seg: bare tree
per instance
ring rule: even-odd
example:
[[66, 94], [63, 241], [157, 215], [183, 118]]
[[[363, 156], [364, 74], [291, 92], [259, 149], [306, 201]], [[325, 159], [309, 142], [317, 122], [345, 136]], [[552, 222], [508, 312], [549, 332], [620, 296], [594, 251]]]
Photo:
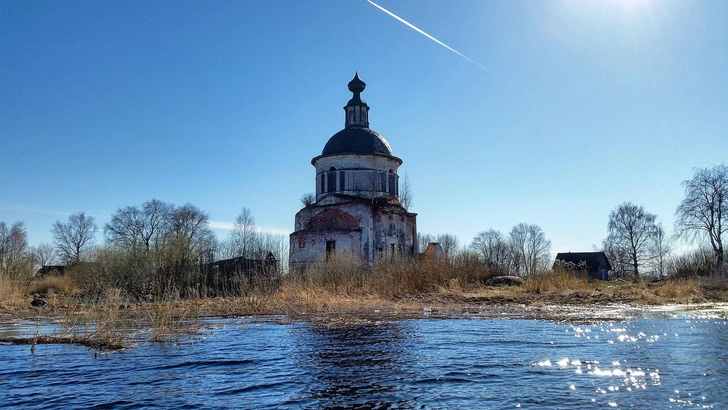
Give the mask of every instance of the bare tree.
[[287, 235], [270, 232], [258, 232], [258, 241], [260, 248], [257, 258], [262, 259], [266, 258], [268, 252], [272, 253], [278, 262], [278, 269], [282, 271], [288, 268], [289, 249], [290, 245], [289, 237]]
[[128, 206], [124, 208], [120, 208], [111, 216], [111, 220], [105, 225], [104, 230], [106, 236], [109, 243], [124, 249], [128, 249], [135, 248], [141, 244], [141, 234], [144, 218], [141, 210], [135, 206]]
[[510, 241], [512, 248], [512, 257], [516, 270], [525, 275], [529, 275], [537, 273], [548, 265], [550, 258], [551, 241], [546, 239], [545, 234], [538, 225], [521, 223], [512, 228], [509, 234]]
[[233, 250], [236, 256], [252, 257], [257, 248], [257, 231], [254, 218], [250, 209], [243, 207], [236, 219], [231, 235], [231, 242]]
[[209, 216], [191, 203], [188, 203], [183, 206], [175, 209], [170, 213], [171, 238], [184, 257], [188, 258], [190, 262], [196, 262], [215, 248], [214, 234], [209, 227]]
[[149, 250], [170, 230], [172, 222], [172, 216], [174, 209], [173, 205], [156, 199], [152, 199], [142, 205], [144, 220], [141, 232], [141, 239], [147, 251]]
[[95, 244], [95, 234], [99, 230], [92, 216], [88, 216], [83, 212], [69, 216], [67, 223], [55, 222], [51, 230], [54, 237], [54, 242], [62, 259], [67, 264], [82, 261], [84, 254]]
[[625, 202], [612, 211], [609, 218], [607, 243], [609, 248], [613, 250], [614, 254], [626, 259], [617, 260], [617, 263], [631, 266], [633, 275], [638, 278], [640, 267], [654, 260], [654, 241], [657, 230], [656, 215], [646, 212], [642, 206], [638, 206], [631, 203]]
[[498, 231], [492, 229], [481, 232], [474, 238], [470, 246], [471, 250], [477, 253], [481, 261], [488, 267], [498, 269], [504, 274], [508, 272], [509, 268], [511, 255], [509, 242], [505, 235]]
[[609, 241], [609, 238], [605, 238], [602, 243], [601, 251], [605, 253], [611, 265], [611, 277], [625, 277], [632, 273], [633, 273], [633, 268], [630, 263], [630, 259], [626, 250]]
[[432, 234], [425, 234], [418, 232], [417, 234], [418, 248], [420, 252], [424, 252], [429, 244], [436, 241]]
[[0, 273], [4, 273], [4, 270], [6, 255], [8, 253], [9, 231], [7, 225], [4, 221], [0, 221]]
[[44, 266], [49, 266], [54, 265], [58, 263], [59, 259], [54, 246], [50, 243], [46, 242], [41, 242], [36, 246], [31, 248], [31, 252], [33, 256], [36, 265], [40, 268]]
[[413, 200], [414, 194], [411, 183], [407, 174], [406, 171], [399, 190], [399, 201], [401, 205], [406, 209], [404, 210], [409, 210], [413, 205]]
[[656, 274], [661, 277], [666, 275], [667, 259], [672, 251], [669, 237], [665, 233], [662, 224], [657, 224], [652, 243], [652, 253], [654, 257], [653, 269]]
[[126, 250], [141, 248], [147, 251], [169, 230], [173, 206], [158, 200], [153, 199], [141, 205], [143, 207], [129, 206], [118, 209], [112, 216], [110, 222], [106, 224], [104, 230], [109, 242]]
[[692, 241], [699, 238], [707, 237], [714, 252], [716, 273], [725, 278], [728, 274], [724, 259], [724, 239], [728, 231], [728, 168], [724, 165], [719, 165], [711, 168], [698, 168], [691, 180], [684, 181], [685, 191], [685, 198], [677, 208], [675, 227], [677, 236]]
[[457, 237], [453, 235], [447, 233], [438, 235], [435, 242], [438, 242], [441, 246], [446, 259], [451, 262], [459, 251], [459, 241]]
[[8, 229], [6, 222], [0, 222], [0, 274], [13, 277], [24, 276], [30, 274], [32, 269], [32, 259], [28, 251], [27, 235], [24, 223], [21, 221], [17, 221]]

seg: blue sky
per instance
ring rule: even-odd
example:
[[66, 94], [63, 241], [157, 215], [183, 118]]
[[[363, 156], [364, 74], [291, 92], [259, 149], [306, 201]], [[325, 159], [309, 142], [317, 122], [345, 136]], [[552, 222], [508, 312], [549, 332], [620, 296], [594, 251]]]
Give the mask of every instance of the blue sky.
[[101, 227], [120, 206], [137, 205], [154, 198], [179, 205], [189, 202], [208, 212], [215, 228], [232, 223], [242, 207], [250, 208], [259, 227], [291, 232], [302, 194], [315, 191], [311, 158], [319, 155], [328, 138], [343, 127], [343, 107], [351, 96], [345, 86], [357, 70], [368, 86], [362, 96], [371, 107], [370, 126], [387, 139], [412, 183], [420, 233], [452, 233], [467, 245], [478, 232], [492, 228], [506, 232], [519, 222], [538, 224], [553, 243], [553, 252], [590, 250], [605, 238], [609, 212], [626, 200], [643, 206], [672, 231], [674, 211], [683, 196], [681, 181], [691, 178], [694, 169], [728, 162], [728, 1], [381, 1], [377, 3], [481, 65], [476, 65], [386, 14], [366, 1], [0, 1], [0, 222], [25, 221], [31, 245], [51, 240], [51, 224], [81, 210], [95, 217]]

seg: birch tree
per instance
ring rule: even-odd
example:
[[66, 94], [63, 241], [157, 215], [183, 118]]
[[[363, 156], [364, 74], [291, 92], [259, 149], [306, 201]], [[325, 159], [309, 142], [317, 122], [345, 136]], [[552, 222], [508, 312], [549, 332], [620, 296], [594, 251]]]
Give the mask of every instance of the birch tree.
[[685, 198], [677, 208], [675, 225], [676, 235], [691, 241], [698, 239], [707, 239], [711, 246], [714, 254], [716, 274], [726, 278], [728, 274], [725, 264], [724, 255], [724, 242], [728, 233], [728, 168], [724, 165], [719, 165], [711, 168], [697, 168], [692, 179], [683, 182], [685, 189]]
[[634, 276], [639, 278], [639, 269], [654, 260], [654, 241], [658, 228], [656, 224], [656, 215], [646, 212], [642, 206], [638, 206], [625, 201], [610, 213], [608, 225], [608, 235], [605, 247], [611, 251], [613, 257], [617, 257], [616, 263], [630, 266]]
[[544, 232], [538, 225], [521, 223], [512, 228], [509, 234], [509, 238], [512, 246], [512, 258], [516, 269], [526, 276], [537, 273], [548, 265], [551, 255], [550, 256], [551, 241], [546, 239]]

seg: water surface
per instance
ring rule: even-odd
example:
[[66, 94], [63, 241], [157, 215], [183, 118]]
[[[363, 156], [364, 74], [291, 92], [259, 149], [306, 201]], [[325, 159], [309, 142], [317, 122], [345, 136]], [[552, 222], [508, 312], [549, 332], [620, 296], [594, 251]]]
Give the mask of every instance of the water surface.
[[584, 408], [728, 408], [728, 322], [724, 319], [681, 314], [590, 324], [578, 324], [536, 320], [468, 319], [422, 319], [328, 328], [304, 322], [291, 324], [257, 323], [247, 319], [215, 321], [201, 338], [187, 342], [161, 344], [144, 342], [129, 350], [107, 354], [77, 346], [37, 345], [33, 355], [28, 346], [0, 345], [0, 406], [27, 408], [311, 408], [485, 408], [579, 409]]

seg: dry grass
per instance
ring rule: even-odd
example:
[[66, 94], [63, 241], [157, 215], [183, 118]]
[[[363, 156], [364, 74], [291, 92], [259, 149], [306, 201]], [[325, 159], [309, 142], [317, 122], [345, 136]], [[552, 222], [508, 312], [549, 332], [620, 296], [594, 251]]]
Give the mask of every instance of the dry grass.
[[105, 296], [92, 302], [78, 303], [63, 307], [55, 307], [62, 315], [59, 321], [61, 328], [60, 334], [56, 336], [62, 339], [83, 341], [85, 345], [91, 345], [104, 348], [115, 349], [128, 346], [139, 328], [139, 319], [119, 307], [123, 305], [120, 291], [112, 289], [106, 292]]
[[696, 278], [676, 278], [655, 284], [647, 284], [644, 289], [647, 298], [650, 298], [654, 304], [659, 304], [667, 302], [672, 303], [697, 303], [706, 302], [708, 299], [705, 293], [702, 285], [702, 281]]
[[21, 283], [6, 278], [0, 275], [0, 311], [14, 311], [27, 303], [27, 295], [26, 286]]
[[43, 295], [52, 294], [58, 294], [71, 295], [76, 294], [80, 291], [71, 278], [67, 276], [61, 276], [49, 275], [37, 280], [35, 280], [30, 282], [26, 289], [26, 293]]
[[[421, 315], [424, 307], [438, 313], [457, 313], [527, 309], [550, 305], [647, 304], [692, 303], [708, 301], [728, 301], [728, 284], [722, 280], [701, 278], [658, 281], [631, 281], [618, 280], [606, 282], [588, 279], [569, 270], [542, 273], [527, 278], [522, 286], [493, 287], [483, 285], [491, 273], [477, 265], [465, 262], [412, 264], [403, 260], [381, 261], [370, 266], [344, 254], [339, 254], [327, 264], [314, 265], [301, 272], [290, 272], [275, 283], [248, 289], [242, 296], [223, 298], [179, 298], [184, 292], [175, 292], [153, 303], [128, 298], [119, 289], [109, 289], [92, 300], [82, 298], [69, 278], [49, 277], [25, 284], [0, 278], [0, 314], [61, 323], [61, 332], [55, 335], [36, 335], [22, 339], [4, 340], [13, 343], [70, 343], [109, 349], [128, 347], [140, 340], [163, 342], [196, 335], [200, 329], [202, 317], [227, 317], [247, 315], [281, 315], [308, 320], [313, 317], [367, 317], [371, 315]], [[32, 293], [45, 294], [47, 305], [39, 311], [30, 307]]]
[[573, 272], [565, 270], [558, 270], [556, 271], [536, 274], [528, 277], [525, 281], [522, 289], [527, 292], [539, 293], [546, 292], [552, 292], [566, 294], [577, 291], [593, 290], [595, 287], [593, 283], [590, 283], [588, 279]]

